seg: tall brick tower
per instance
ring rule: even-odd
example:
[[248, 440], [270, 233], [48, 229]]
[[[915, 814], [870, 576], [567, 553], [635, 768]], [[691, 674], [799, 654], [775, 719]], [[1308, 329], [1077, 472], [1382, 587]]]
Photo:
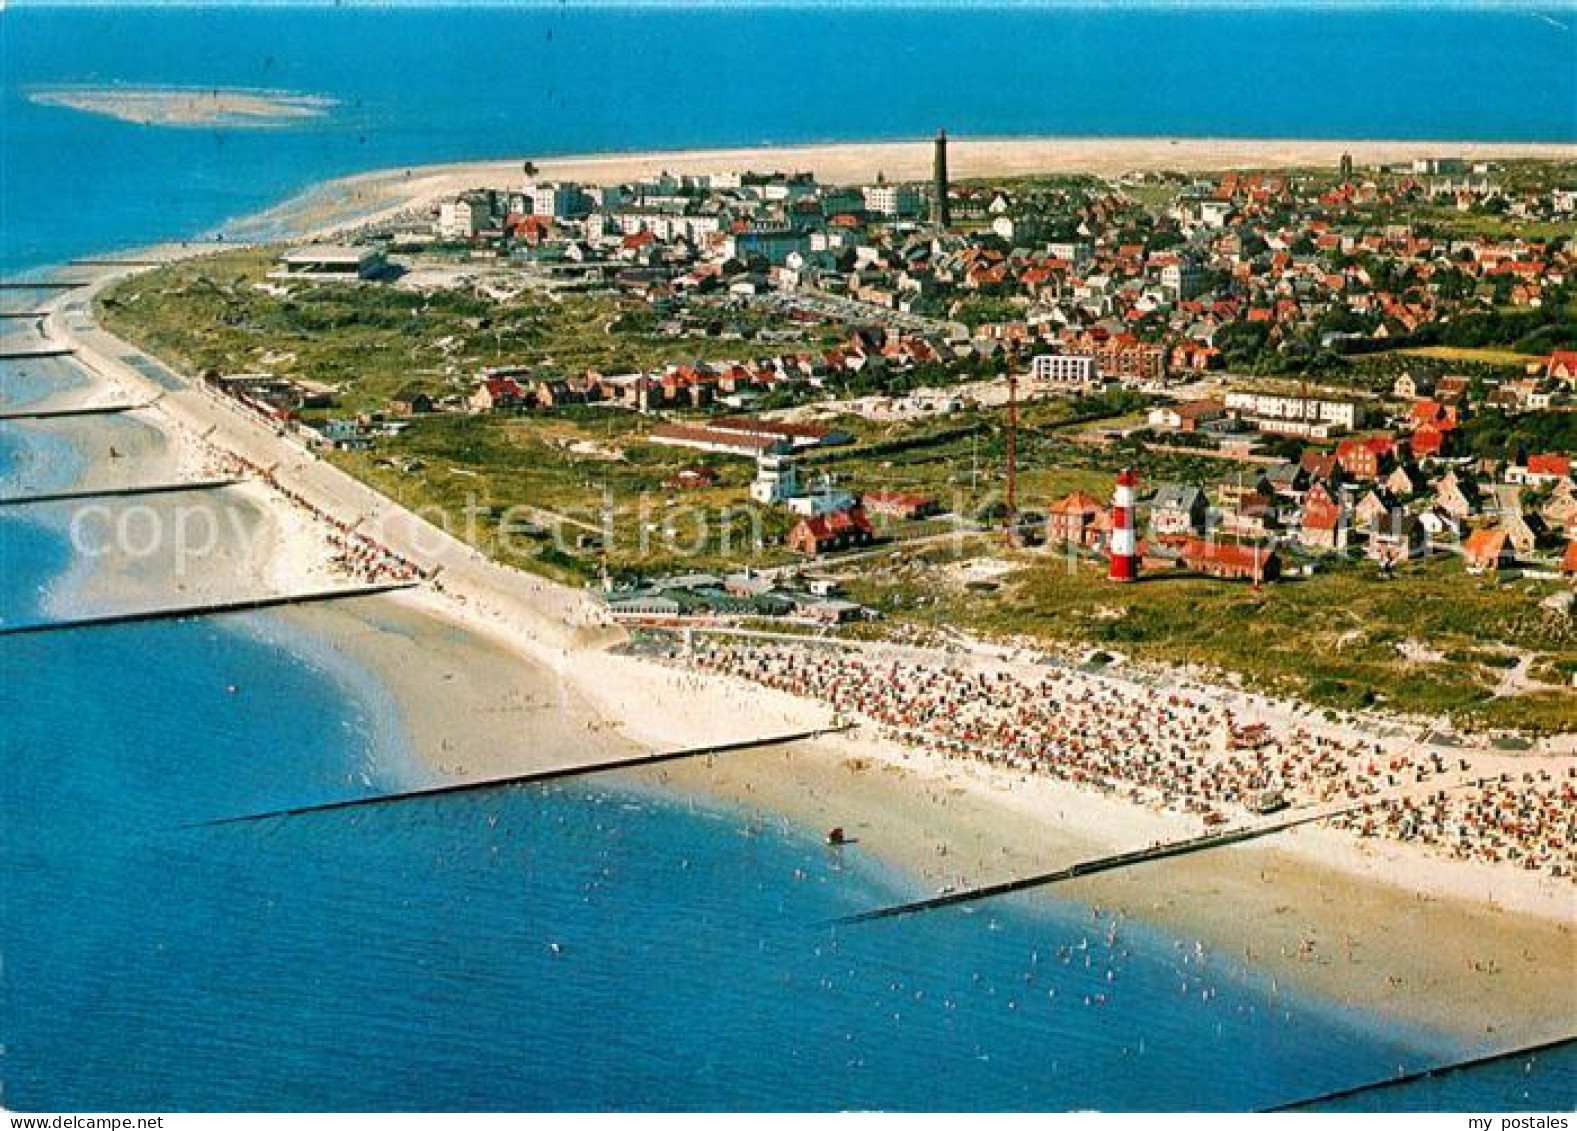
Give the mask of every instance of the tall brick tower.
[[934, 144], [933, 183], [933, 195], [931, 215], [933, 225], [938, 231], [948, 229], [951, 223], [948, 193], [947, 136], [944, 129], [939, 129]]

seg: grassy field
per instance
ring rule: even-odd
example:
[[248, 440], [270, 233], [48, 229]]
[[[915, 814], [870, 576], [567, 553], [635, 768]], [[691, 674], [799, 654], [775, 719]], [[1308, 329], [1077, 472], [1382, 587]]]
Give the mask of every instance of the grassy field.
[[1530, 363], [1544, 360], [1537, 356], [1518, 352], [1509, 348], [1477, 347], [1430, 346], [1405, 349], [1396, 352], [1405, 356], [1421, 357], [1456, 363], [1478, 363], [1490, 365], [1522, 367]]
[[[1570, 620], [1539, 610], [1537, 600], [1554, 586], [1469, 577], [1455, 558], [1406, 568], [1393, 581], [1382, 581], [1366, 562], [1255, 590], [1250, 585], [1184, 576], [1153, 576], [1135, 586], [1113, 587], [1098, 563], [1072, 563], [1062, 554], [998, 551], [1019, 566], [997, 591], [953, 599], [946, 552], [938, 551], [925, 562], [876, 571], [855, 581], [854, 593], [896, 617], [933, 625], [939, 618], [997, 637], [1021, 635], [1116, 652], [1142, 660], [1189, 664], [1240, 675], [1259, 687], [1335, 708], [1386, 707], [1434, 716], [1447, 715], [1464, 727], [1514, 727], [1536, 733], [1577, 728], [1577, 699], [1568, 682], [1577, 658], [1577, 631]], [[1497, 699], [1492, 692], [1504, 673], [1508, 650], [1534, 653], [1549, 683], [1535, 693]], [[1413, 660], [1397, 646], [1417, 641], [1442, 657], [1425, 663]]]
[[[384, 410], [393, 396], [412, 385], [433, 396], [469, 393], [481, 368], [506, 365], [538, 367], [542, 373], [575, 377], [593, 368], [610, 374], [656, 367], [668, 362], [735, 360], [784, 349], [696, 333], [679, 339], [621, 329], [620, 317], [646, 311], [610, 294], [533, 291], [516, 300], [500, 302], [465, 288], [420, 292], [391, 286], [292, 283], [288, 294], [275, 289], [268, 278], [277, 248], [225, 253], [142, 273], [108, 290], [98, 303], [101, 320], [114, 331], [191, 372], [266, 372], [325, 383], [340, 389], [338, 415]], [[807, 349], [841, 336], [829, 329], [807, 340]]]

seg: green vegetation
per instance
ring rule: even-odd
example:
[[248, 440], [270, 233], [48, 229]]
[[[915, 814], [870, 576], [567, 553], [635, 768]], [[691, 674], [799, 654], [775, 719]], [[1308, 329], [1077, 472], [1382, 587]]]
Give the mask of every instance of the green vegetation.
[[1577, 415], [1569, 412], [1531, 412], [1512, 415], [1496, 410], [1486, 410], [1469, 418], [1462, 429], [1465, 449], [1476, 455], [1509, 459], [1524, 458], [1528, 453], [1577, 452]]
[[644, 304], [633, 307], [618, 296], [564, 291], [530, 291], [502, 302], [468, 287], [422, 290], [292, 282], [287, 294], [267, 279], [278, 249], [261, 249], [204, 257], [140, 274], [104, 293], [98, 315], [108, 328], [194, 374], [262, 371], [337, 386], [341, 415], [385, 410], [394, 395], [413, 385], [434, 396], [469, 393], [479, 368], [504, 365], [540, 367], [543, 372], [573, 377], [591, 369], [613, 374], [679, 362], [733, 359], [758, 353], [763, 347], [702, 332], [675, 339], [654, 334]]
[[[1242, 675], [1261, 688], [1337, 708], [1384, 707], [1435, 716], [1447, 714], [1460, 725], [1553, 732], [1577, 727], [1577, 696], [1556, 686], [1558, 673], [1577, 669], [1577, 629], [1569, 618], [1538, 609], [1538, 601], [1554, 584], [1507, 583], [1466, 575], [1455, 558], [1402, 568], [1395, 580], [1382, 581], [1370, 563], [1351, 564], [1256, 591], [1245, 583], [1227, 583], [1194, 577], [1156, 575], [1135, 586], [1114, 587], [1095, 563], [1070, 564], [1062, 554], [1018, 554], [1019, 568], [997, 592], [937, 603], [939, 553], [928, 568], [904, 567], [863, 576], [854, 593], [899, 618], [931, 623], [938, 618], [995, 636], [1024, 635], [1131, 655], [1142, 660], [1192, 664]], [[1551, 689], [1498, 699], [1492, 691], [1505, 674], [1506, 653], [1485, 647], [1491, 641], [1535, 655]], [[1437, 660], [1415, 661], [1398, 648], [1409, 642], [1446, 654]]]
[[1025, 302], [1008, 298], [979, 297], [961, 300], [953, 309], [953, 316], [972, 330], [981, 325], [1011, 321], [1024, 317]]
[[721, 478], [712, 489], [675, 493], [663, 486], [677, 472], [698, 462], [696, 453], [643, 443], [644, 421], [632, 415], [605, 410], [593, 424], [584, 410], [565, 419], [445, 415], [428, 418], [375, 452], [335, 452], [335, 463], [409, 507], [434, 508], [456, 523], [468, 514], [475, 516], [474, 544], [507, 563], [579, 583], [595, 578], [604, 566], [613, 574], [727, 568], [731, 563], [783, 561], [789, 556], [779, 545], [791, 518], [786, 512], [747, 506], [744, 492], [754, 468], [740, 460], [712, 461]]

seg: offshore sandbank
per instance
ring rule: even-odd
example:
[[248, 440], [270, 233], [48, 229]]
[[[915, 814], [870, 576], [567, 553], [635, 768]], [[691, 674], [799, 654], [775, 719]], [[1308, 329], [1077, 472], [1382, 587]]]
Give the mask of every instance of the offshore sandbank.
[[107, 86], [56, 86], [32, 88], [27, 95], [34, 104], [63, 108], [107, 117], [137, 125], [194, 128], [263, 128], [286, 125], [326, 115], [336, 102], [330, 98], [277, 91], [213, 88], [209, 89], [159, 86], [137, 87], [115, 85]]

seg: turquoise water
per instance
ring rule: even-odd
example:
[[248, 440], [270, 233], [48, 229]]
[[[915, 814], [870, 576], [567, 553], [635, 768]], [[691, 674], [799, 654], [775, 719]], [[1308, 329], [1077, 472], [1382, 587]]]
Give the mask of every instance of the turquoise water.
[[[859, 852], [833, 856], [809, 832], [670, 797], [614, 791], [535, 790], [240, 827], [183, 828], [200, 820], [421, 782], [383, 688], [280, 620], [255, 618], [0, 640], [0, 1098], [8, 1108], [149, 1108], [1240, 1108], [1272, 1104], [1421, 1067], [1460, 1049], [1283, 992], [1219, 955], [1199, 965], [1189, 943], [1127, 924], [1114, 951], [1088, 906], [1048, 901], [831, 931], [827, 919], [915, 893]], [[1303, 133], [1572, 138], [1573, 75], [1555, 64], [1568, 44], [1528, 17], [1213, 15], [1202, 26], [1171, 15], [789, 15], [432, 14], [24, 12], [0, 14], [4, 90], [3, 265], [11, 270], [197, 231], [264, 206], [322, 176], [393, 163], [516, 152], [915, 135], [943, 121], [959, 132]], [[341, 98], [327, 122], [279, 132], [153, 130], [26, 103], [28, 84], [67, 81], [271, 86]], [[57, 518], [0, 514], [0, 619], [29, 620], [72, 563]], [[1530, 1074], [1493, 1072], [1388, 1095], [1386, 1106], [1572, 1107], [1574, 1059], [1566, 1055]], [[0, 492], [65, 485], [81, 470], [63, 433], [0, 425]], [[67, 369], [0, 369], [0, 392], [11, 405], [59, 391]], [[1231, 71], [1211, 26], [1275, 41], [1275, 61]], [[1298, 81], [1313, 69], [1382, 84], [1384, 99]], [[1461, 67], [1492, 71], [1515, 54], [1515, 78], [1469, 96]], [[800, 85], [757, 81], [765, 45], [805, 77]], [[736, 72], [707, 67], [708, 98], [676, 87], [703, 57], [738, 61]]]

